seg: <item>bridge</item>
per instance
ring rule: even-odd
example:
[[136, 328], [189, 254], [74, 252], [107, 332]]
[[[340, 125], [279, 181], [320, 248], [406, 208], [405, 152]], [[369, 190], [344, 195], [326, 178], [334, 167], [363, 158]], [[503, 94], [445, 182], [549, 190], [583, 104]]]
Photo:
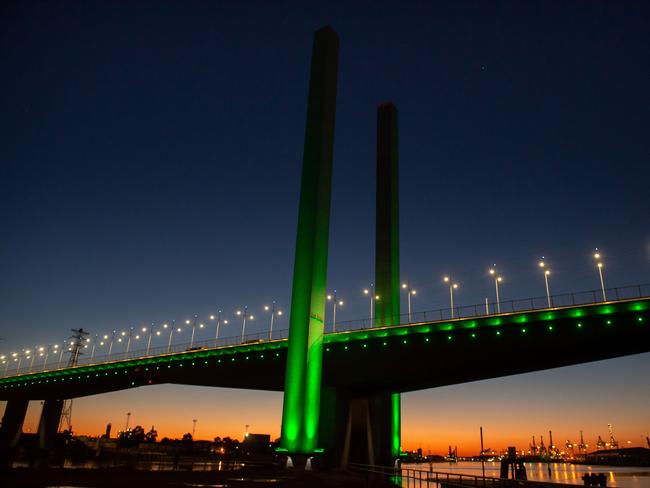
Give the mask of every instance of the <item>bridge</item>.
[[325, 333], [326, 280], [339, 36], [328, 26], [315, 33], [313, 44], [289, 330], [272, 338], [242, 337], [243, 344], [228, 340], [191, 344], [190, 350], [151, 350], [141, 357], [110, 357], [94, 363], [42, 371], [12, 371], [0, 380], [0, 400], [7, 400], [0, 436], [0, 457], [6, 464], [12, 446], [16, 444], [30, 399], [44, 401], [39, 430], [40, 447], [49, 449], [56, 434], [64, 400], [89, 395], [165, 383], [284, 391], [281, 450], [295, 459], [297, 467], [309, 456], [323, 456], [323, 461], [335, 464], [357, 463], [390, 465], [400, 454], [400, 393], [593, 361], [650, 351], [650, 336], [647, 325], [650, 301], [648, 285], [606, 290], [601, 277], [602, 291], [545, 298], [541, 309], [534, 298], [520, 302], [499, 302], [497, 285], [496, 311], [482, 305], [416, 314], [400, 315], [399, 230], [397, 108], [390, 102], [377, 106], [377, 176], [376, 199], [375, 291], [380, 297], [373, 320], [337, 324], [337, 332]]
[[[638, 296], [619, 300], [451, 319], [414, 322], [397, 326], [368, 327], [369, 322], [343, 325], [349, 330], [326, 334], [324, 340], [322, 413], [320, 441], [323, 450], [341, 453], [346, 438], [354, 435], [349, 413], [352, 401], [362, 404], [386, 392], [407, 392], [606, 359], [650, 351], [650, 285], [608, 290], [612, 294]], [[284, 388], [288, 338], [260, 340], [245, 338], [244, 343], [211, 345], [201, 343], [194, 349], [122, 359], [102, 360], [92, 364], [15, 374], [0, 379], [0, 399], [8, 402], [0, 438], [16, 439], [30, 400], [56, 401], [163, 383], [280, 391]], [[367, 445], [349, 453], [355, 458], [362, 457]]]

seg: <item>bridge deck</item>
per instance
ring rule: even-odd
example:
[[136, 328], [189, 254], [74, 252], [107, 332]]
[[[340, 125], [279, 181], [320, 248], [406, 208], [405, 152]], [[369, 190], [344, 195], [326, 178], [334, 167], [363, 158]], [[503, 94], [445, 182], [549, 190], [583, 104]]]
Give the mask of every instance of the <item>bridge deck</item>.
[[[469, 319], [440, 321], [327, 334], [324, 339], [323, 385], [347, 388], [353, 391], [408, 391], [557, 367], [650, 351], [649, 315], [650, 298], [638, 299]], [[70, 398], [154, 384], [171, 383], [281, 391], [283, 389], [287, 340], [271, 341], [189, 351], [0, 378], [0, 401], [15, 397], [26, 397], [31, 399]]]

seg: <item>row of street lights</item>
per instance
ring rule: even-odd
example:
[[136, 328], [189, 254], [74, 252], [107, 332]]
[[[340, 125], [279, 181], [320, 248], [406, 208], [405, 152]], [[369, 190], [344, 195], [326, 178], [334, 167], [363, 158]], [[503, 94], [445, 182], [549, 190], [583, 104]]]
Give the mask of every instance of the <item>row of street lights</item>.
[[[131, 351], [132, 341], [143, 339], [146, 335], [147, 340], [146, 355], [149, 355], [153, 337], [159, 337], [168, 331], [167, 352], [171, 352], [174, 334], [182, 332], [182, 327], [177, 326], [175, 319], [169, 323], [165, 323], [159, 326], [153, 323], [148, 327], [131, 327], [125, 331], [114, 330], [109, 334], [100, 335], [96, 334], [93, 340], [85, 338], [84, 350], [90, 348], [90, 363], [94, 358], [98, 347], [108, 346], [107, 356], [110, 360], [115, 343], [127, 343], [123, 354], [127, 354]], [[72, 347], [66, 347], [68, 342], [64, 340], [62, 348], [57, 344], [26, 349], [19, 352], [13, 352], [8, 355], [0, 355], [0, 364], [4, 365], [4, 376], [6, 376], [9, 366], [13, 363], [16, 369], [20, 369], [23, 364], [23, 360], [29, 361], [29, 372], [33, 369], [37, 357], [44, 357], [42, 365], [44, 368], [52, 353], [59, 353], [58, 366], [61, 366], [64, 350], [70, 351]], [[274, 323], [283, 313], [273, 300], [271, 305], [265, 305], [264, 310], [270, 313], [269, 333], [268, 338], [272, 339]], [[206, 329], [206, 324], [199, 321], [198, 315], [194, 315], [193, 319], [188, 319], [183, 323], [191, 328], [190, 349], [194, 347], [196, 329]], [[229, 319], [222, 319], [222, 313], [220, 309], [216, 315], [210, 315], [208, 319], [215, 322], [215, 343], [219, 338], [221, 327], [229, 324]], [[249, 313], [247, 306], [242, 309], [236, 311], [235, 315], [242, 318], [242, 325], [241, 342], [245, 339], [246, 327], [246, 322], [253, 320], [255, 316]]]
[[[174, 333], [181, 333], [183, 328], [176, 326], [176, 321], [158, 326], [154, 323], [137, 331], [133, 326], [127, 331], [113, 330], [111, 334], [95, 335], [95, 341], [87, 337], [84, 349], [91, 345], [90, 362], [95, 356], [96, 348], [108, 345], [107, 354], [110, 360], [115, 342], [121, 343], [126, 341], [126, 348], [124, 352], [128, 355], [133, 340], [138, 340], [146, 334], [147, 338], [146, 356], [150, 351], [153, 337], [168, 331], [167, 352], [171, 351]], [[16, 363], [16, 369], [20, 369], [23, 359], [30, 362], [29, 371], [33, 369], [37, 357], [43, 357], [43, 366], [45, 366], [51, 354], [59, 354], [58, 362], [61, 366], [64, 350], [71, 350], [64, 341], [62, 348], [57, 344], [50, 346], [40, 346], [20, 352], [13, 352], [8, 355], [0, 355], [0, 363], [4, 365], [5, 376], [11, 363]], [[503, 277], [494, 264], [487, 272], [494, 279], [496, 313], [501, 313], [500, 300], [500, 285], [503, 281]], [[455, 318], [454, 291], [459, 290], [460, 284], [449, 275], [443, 277], [442, 281], [449, 289], [451, 319]], [[376, 304], [382, 298], [375, 292], [375, 287], [372, 282], [368, 288], [363, 289], [363, 295], [369, 298], [371, 324], [374, 319]], [[274, 301], [269, 305], [264, 305], [264, 312], [270, 312], [270, 319], [268, 337], [272, 340], [274, 323], [283, 314]], [[543, 256], [538, 264], [543, 274], [548, 308], [552, 307], [549, 279], [551, 272]], [[597, 248], [593, 254], [598, 272], [603, 300], [607, 300], [604, 282], [602, 254]], [[344, 305], [344, 301], [337, 296], [336, 289], [325, 298], [333, 304], [332, 331], [336, 333], [336, 320], [337, 308]], [[241, 342], [245, 339], [247, 321], [253, 321], [255, 317], [246, 306], [234, 313], [242, 319]], [[194, 347], [196, 328], [203, 329], [207, 326], [198, 320], [198, 315], [194, 315], [193, 319], [185, 319], [185, 325], [191, 327], [190, 349]], [[209, 315], [208, 320], [215, 322], [215, 343], [219, 338], [221, 327], [229, 324], [229, 319], [222, 319], [222, 313], [220, 309], [216, 315]], [[407, 280], [400, 286], [407, 296], [408, 320], [411, 323], [411, 299], [418, 293]], [[486, 315], [490, 314], [488, 299], [486, 298]]]
[[[488, 271], [489, 275], [494, 279], [495, 291], [495, 301], [496, 313], [501, 313], [500, 302], [500, 285], [503, 281], [503, 277], [498, 271], [495, 263]], [[545, 284], [545, 288], [548, 307], [552, 308], [552, 300], [550, 291], [549, 278], [551, 272], [546, 263], [543, 255], [538, 264], [542, 270]], [[451, 319], [455, 318], [454, 295], [454, 290], [459, 289], [460, 285], [457, 281], [453, 280], [451, 276], [443, 276], [443, 283], [449, 287]], [[593, 256], [596, 261], [596, 264], [599, 275], [603, 301], [607, 301], [603, 275], [604, 265], [602, 259], [602, 254], [596, 249]], [[363, 294], [370, 297], [370, 323], [373, 323], [376, 302], [380, 300], [380, 296], [375, 293], [374, 284], [371, 283], [369, 288], [363, 289]], [[411, 298], [417, 294], [416, 290], [412, 288], [411, 284], [407, 281], [401, 285], [407, 297], [408, 321], [411, 322]], [[333, 294], [327, 295], [327, 299], [333, 302], [333, 316], [332, 327], [334, 333], [336, 330], [336, 312], [337, 306], [343, 306], [343, 301], [338, 299], [335, 290]], [[490, 315], [488, 299], [486, 297], [486, 315]]]

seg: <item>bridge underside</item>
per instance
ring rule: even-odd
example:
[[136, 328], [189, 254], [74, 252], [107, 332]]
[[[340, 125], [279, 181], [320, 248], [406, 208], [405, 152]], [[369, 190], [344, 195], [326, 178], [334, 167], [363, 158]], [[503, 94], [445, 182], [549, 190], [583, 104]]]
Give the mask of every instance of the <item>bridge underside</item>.
[[[374, 329], [326, 336], [322, 375], [323, 392], [321, 423], [335, 428], [321, 429], [320, 446], [342, 456], [341, 445], [346, 436], [364, 437], [363, 446], [373, 445], [375, 461], [385, 461], [389, 421], [386, 414], [386, 397], [393, 392], [405, 392], [536, 371], [646, 352], [650, 351], [649, 299], [633, 301], [439, 324], [426, 324]], [[0, 400], [10, 400], [9, 405], [27, 400], [66, 399], [155, 384], [171, 383], [220, 387], [283, 391], [286, 356], [286, 340], [266, 343], [192, 352], [78, 368], [49, 373], [38, 373], [0, 380]], [[350, 460], [368, 460], [369, 448], [350, 453]], [[364, 423], [371, 426], [371, 439], [362, 427]], [[6, 413], [23, 412], [22, 408], [8, 408]]]

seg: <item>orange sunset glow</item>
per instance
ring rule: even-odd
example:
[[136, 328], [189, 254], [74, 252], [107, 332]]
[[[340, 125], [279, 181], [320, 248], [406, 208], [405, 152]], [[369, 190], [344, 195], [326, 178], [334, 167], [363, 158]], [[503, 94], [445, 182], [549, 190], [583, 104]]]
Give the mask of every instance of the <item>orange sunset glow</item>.
[[[459, 455], [472, 455], [480, 452], [479, 427], [484, 428], [484, 446], [498, 451], [511, 445], [527, 450], [533, 434], [539, 444], [541, 435], [548, 446], [548, 431], [552, 429], [555, 444], [563, 448], [567, 439], [578, 442], [580, 429], [584, 431], [585, 442], [594, 449], [598, 435], [608, 439], [607, 424], [612, 423], [618, 440], [623, 445], [639, 446], [650, 432], [650, 380], [647, 373], [650, 368], [650, 353], [630, 357], [404, 394], [402, 401], [402, 447], [406, 450], [422, 448], [425, 453], [446, 454], [449, 445], [458, 447]], [[210, 440], [217, 436], [242, 439], [248, 424], [250, 432], [267, 433], [274, 439], [280, 436], [282, 393], [175, 385], [159, 385], [75, 399], [73, 410], [73, 428], [76, 434], [98, 435], [104, 432], [107, 423], [112, 423], [112, 436], [125, 427], [127, 411], [131, 413], [128, 425], [156, 426], [160, 439], [164, 437], [177, 438], [192, 430], [192, 420], [197, 419], [195, 438]], [[24, 426], [25, 432], [34, 432], [38, 426], [39, 402], [32, 402]], [[621, 384], [619, 375], [623, 372], [627, 380]]]

